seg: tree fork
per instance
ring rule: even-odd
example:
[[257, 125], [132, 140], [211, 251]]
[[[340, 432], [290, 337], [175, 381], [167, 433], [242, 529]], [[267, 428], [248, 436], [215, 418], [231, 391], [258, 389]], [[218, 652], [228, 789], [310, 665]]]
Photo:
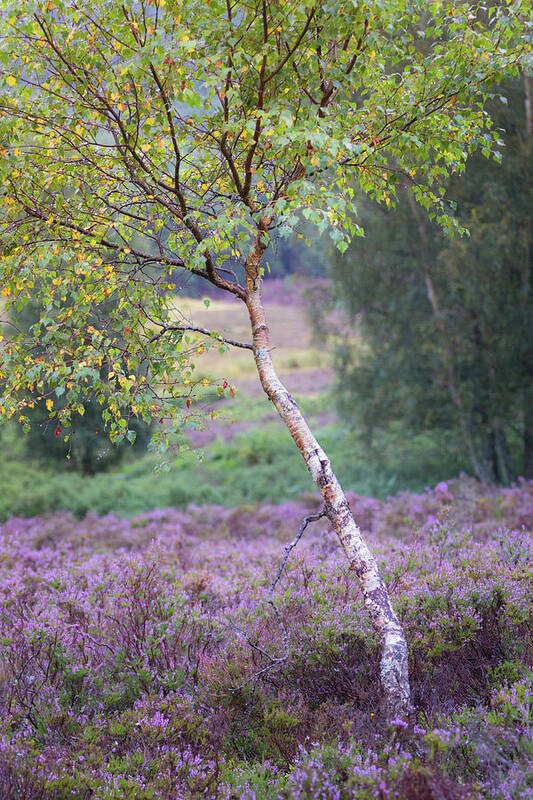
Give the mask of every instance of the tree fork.
[[370, 551], [355, 521], [343, 491], [333, 471], [328, 457], [313, 435], [295, 400], [277, 376], [270, 353], [270, 336], [258, 278], [258, 270], [254, 270], [251, 258], [248, 263], [246, 302], [252, 329], [254, 358], [263, 390], [274, 404], [281, 418], [287, 427], [306, 464], [309, 471], [322, 496], [326, 513], [340, 541], [346, 556], [361, 586], [365, 605], [370, 615], [370, 619], [382, 642], [380, 669], [381, 684], [385, 694], [387, 718], [389, 722], [398, 717], [406, 718], [410, 703], [407, 644], [403, 631], [391, 603], [388, 592], [375, 558]]

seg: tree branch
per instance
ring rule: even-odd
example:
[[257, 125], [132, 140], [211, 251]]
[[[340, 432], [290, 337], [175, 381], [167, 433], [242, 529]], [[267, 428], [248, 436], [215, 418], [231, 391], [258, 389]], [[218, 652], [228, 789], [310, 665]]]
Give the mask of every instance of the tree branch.
[[286, 55], [274, 70], [267, 75], [264, 79], [264, 83], [267, 83], [278, 74], [287, 62], [296, 51], [309, 28], [311, 22], [317, 10], [316, 6], [311, 11], [305, 22], [304, 26], [295, 43], [288, 51]]
[[239, 342], [239, 341], [222, 336], [220, 333], [206, 329], [202, 327], [189, 325], [174, 325], [170, 326], [165, 326], [147, 342], [150, 344], [159, 339], [168, 332], [177, 331], [183, 332], [186, 331], [197, 332], [227, 344], [233, 346], [253, 351], [253, 345], [251, 344]]
[[290, 651], [290, 640], [288, 632], [273, 598], [275, 588], [281, 578], [291, 552], [297, 545], [309, 524], [327, 515], [326, 509], [323, 507], [318, 513], [310, 515], [304, 518], [295, 537], [285, 548], [285, 553], [276, 575], [271, 584], [267, 598], [267, 602], [272, 608], [283, 637], [284, 653], [278, 657], [274, 657], [253, 642], [248, 634], [243, 630], [233, 626], [236, 631], [246, 642], [254, 650], [267, 658], [270, 663], [252, 675], [238, 687], [234, 687], [231, 691], [238, 691], [252, 681], [286, 661]]
[[289, 557], [291, 551], [295, 548], [302, 537], [307, 527], [311, 522], [316, 521], [328, 514], [323, 506], [320, 512], [305, 517], [301, 524], [297, 534], [294, 538], [285, 548], [285, 553], [277, 574], [270, 587], [268, 598], [268, 602], [273, 606], [273, 594], [277, 584], [281, 578]]

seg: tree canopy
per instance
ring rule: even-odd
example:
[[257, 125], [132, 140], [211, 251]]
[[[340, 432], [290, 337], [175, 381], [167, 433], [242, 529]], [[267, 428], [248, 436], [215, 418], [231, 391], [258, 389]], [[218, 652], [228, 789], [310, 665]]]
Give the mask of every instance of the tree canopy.
[[[194, 418], [190, 398], [195, 382], [192, 360], [206, 347], [229, 347], [217, 331], [205, 336], [180, 316], [174, 300], [179, 272], [195, 275], [244, 299], [247, 289], [243, 276], [254, 248], [261, 254], [274, 239], [290, 235], [302, 217], [329, 236], [342, 251], [359, 228], [354, 216], [354, 185], [378, 201], [393, 204], [398, 177], [404, 176], [414, 197], [445, 222], [441, 175], [462, 169], [468, 153], [481, 146], [488, 153], [496, 138], [482, 104], [489, 83], [514, 70], [529, 52], [530, 3], [508, 1], [489, 8], [476, 4], [401, 0], [366, 2], [150, 0], [95, 0], [90, 5], [72, 0], [3, 0], [1, 4], [0, 100], [2, 291], [7, 316], [31, 299], [43, 305], [43, 314], [28, 334], [12, 336], [3, 343], [0, 372], [3, 387], [0, 413], [27, 426], [29, 397], [38, 392], [67, 435], [73, 416], [83, 414], [86, 401], [95, 397], [113, 438], [134, 438], [129, 419], [165, 419], [171, 427]], [[99, 327], [91, 321], [112, 297], [115, 310]]]

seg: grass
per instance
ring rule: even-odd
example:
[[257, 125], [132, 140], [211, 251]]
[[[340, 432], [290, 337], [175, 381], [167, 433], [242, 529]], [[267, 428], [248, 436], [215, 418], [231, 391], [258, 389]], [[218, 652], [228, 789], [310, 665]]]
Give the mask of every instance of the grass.
[[[230, 440], [219, 437], [198, 454], [190, 452], [171, 461], [165, 471], [155, 473], [156, 459], [148, 454], [109, 472], [85, 478], [74, 472], [29, 464], [21, 457], [3, 460], [0, 469], [2, 492], [0, 499], [0, 520], [13, 515], [27, 517], [59, 509], [69, 510], [79, 518], [90, 512], [101, 514], [113, 512], [121, 516], [129, 516], [156, 508], [186, 507], [190, 504], [216, 503], [228, 507], [244, 503], [279, 502], [293, 498], [301, 491], [316, 490], [288, 433], [275, 419], [238, 433]], [[391, 430], [377, 441], [372, 451], [368, 451], [357, 436], [336, 423], [317, 428], [318, 439], [330, 455], [334, 467], [345, 489], [372, 496], [384, 497], [401, 489], [421, 490], [427, 484], [433, 484], [457, 474], [466, 466], [446, 446], [447, 442], [428, 435], [409, 437], [399, 429]]]
[[[304, 307], [300, 305], [291, 306], [268, 304], [267, 312], [273, 347], [273, 359], [277, 370], [281, 373], [289, 372], [294, 375], [297, 371], [324, 368], [331, 364], [331, 356], [327, 351], [313, 345]], [[201, 299], [179, 298], [175, 304], [174, 319], [187, 324], [194, 324], [246, 343], [251, 341], [249, 320], [246, 308], [242, 302], [227, 300], [210, 300], [208, 308]], [[227, 380], [233, 384], [256, 379], [256, 369], [251, 352], [235, 348], [221, 357], [215, 348], [205, 353], [196, 363], [199, 376], [210, 375], [216, 380]]]
[[[533, 654], [531, 547], [531, 484], [492, 492], [467, 479], [442, 483], [466, 467], [446, 431], [415, 435], [396, 424], [379, 433], [370, 449], [360, 435], [336, 421], [329, 379], [330, 354], [312, 345], [303, 309], [272, 304], [268, 309], [279, 350], [273, 356], [346, 488], [355, 517], [369, 539], [406, 631], [415, 709], [405, 729], [386, 730], [378, 677], [379, 648], [354, 577], [324, 526], [313, 525], [290, 562], [276, 601], [291, 641], [287, 658], [275, 672], [254, 678], [272, 654], [282, 653], [285, 642], [264, 595], [285, 543], [291, 539], [304, 515], [319, 508], [315, 488], [288, 433], [259, 389], [250, 353], [237, 351], [221, 358], [208, 351], [199, 368], [238, 385], [235, 399], [210, 402], [223, 413], [201, 455], [190, 451], [156, 474], [156, 460], [149, 453], [88, 479], [69, 470], [30, 462], [20, 435], [13, 427], [2, 430], [0, 520], [8, 520], [0, 538], [0, 782], [3, 800], [177, 800], [388, 800], [526, 800], [532, 794]], [[242, 307], [230, 303], [187, 301], [195, 323], [245, 338], [247, 322]], [[420, 493], [378, 500], [407, 488]]]
[[[104, 514], [112, 511], [123, 517], [158, 508], [216, 503], [228, 507], [243, 503], [278, 502], [292, 498], [300, 492], [315, 490], [297, 450], [259, 384], [252, 355], [247, 351], [233, 349], [221, 357], [214, 348], [199, 359], [198, 372], [212, 373], [217, 381], [227, 380], [238, 388], [234, 399], [217, 400], [215, 391], [207, 393], [207, 404], [222, 414], [211, 426], [209, 436], [192, 433], [184, 442], [194, 451], [201, 443], [204, 452], [169, 459], [164, 472], [155, 473], [156, 461], [150, 454], [128, 461], [106, 473], [85, 479], [69, 470], [68, 465], [36, 464], [24, 451], [22, 440], [10, 427], [0, 432], [2, 446], [0, 520], [13, 515], [27, 517], [59, 509], [69, 510], [80, 518], [89, 512]], [[358, 432], [351, 431], [337, 420], [332, 386], [331, 353], [327, 346], [319, 347], [313, 344], [306, 307], [297, 297], [291, 305], [272, 302], [266, 305], [272, 330], [275, 364], [333, 463], [344, 488], [380, 498], [403, 489], [417, 490], [458, 474], [467, 468], [445, 433], [433, 432], [414, 436], [396, 425], [379, 434], [370, 450]], [[182, 298], [176, 301], [176, 319], [194, 320], [195, 324], [248, 341], [249, 324], [245, 307], [239, 301], [211, 300], [207, 308], [202, 300]]]

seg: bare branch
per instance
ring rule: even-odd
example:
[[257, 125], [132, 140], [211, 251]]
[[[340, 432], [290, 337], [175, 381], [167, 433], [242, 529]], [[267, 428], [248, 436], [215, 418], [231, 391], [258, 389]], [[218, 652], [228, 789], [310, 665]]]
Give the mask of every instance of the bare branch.
[[273, 594], [277, 584], [281, 578], [289, 557], [291, 551], [295, 548], [302, 537], [307, 527], [311, 522], [316, 521], [328, 514], [323, 506], [320, 512], [305, 517], [295, 537], [285, 548], [285, 554], [279, 568], [276, 576], [272, 583], [269, 591], [268, 602], [273, 606]]
[[267, 658], [270, 663], [255, 673], [237, 687], [231, 688], [234, 692], [238, 691], [248, 684], [286, 661], [290, 651], [290, 639], [289, 634], [273, 598], [274, 591], [284, 571], [291, 551], [297, 546], [309, 524], [327, 515], [327, 510], [323, 506], [320, 511], [304, 518], [295, 537], [285, 548], [285, 553], [276, 575], [271, 584], [267, 598], [267, 602], [272, 608], [283, 637], [284, 651], [282, 655], [276, 658], [253, 642], [245, 630], [241, 629], [234, 625], [232, 627], [245, 642], [255, 651]]
[[150, 344], [158, 340], [168, 332], [176, 331], [181, 332], [190, 331], [200, 333], [207, 336], [229, 345], [253, 351], [253, 344], [244, 343], [223, 336], [219, 333], [215, 331], [211, 331], [202, 327], [189, 325], [173, 325], [171, 326], [165, 326], [154, 336], [147, 342]]
[[314, 7], [307, 18], [303, 28], [292, 47], [288, 51], [286, 55], [274, 70], [267, 75], [264, 80], [265, 84], [275, 77], [296, 51], [309, 28], [311, 22], [318, 8]]

